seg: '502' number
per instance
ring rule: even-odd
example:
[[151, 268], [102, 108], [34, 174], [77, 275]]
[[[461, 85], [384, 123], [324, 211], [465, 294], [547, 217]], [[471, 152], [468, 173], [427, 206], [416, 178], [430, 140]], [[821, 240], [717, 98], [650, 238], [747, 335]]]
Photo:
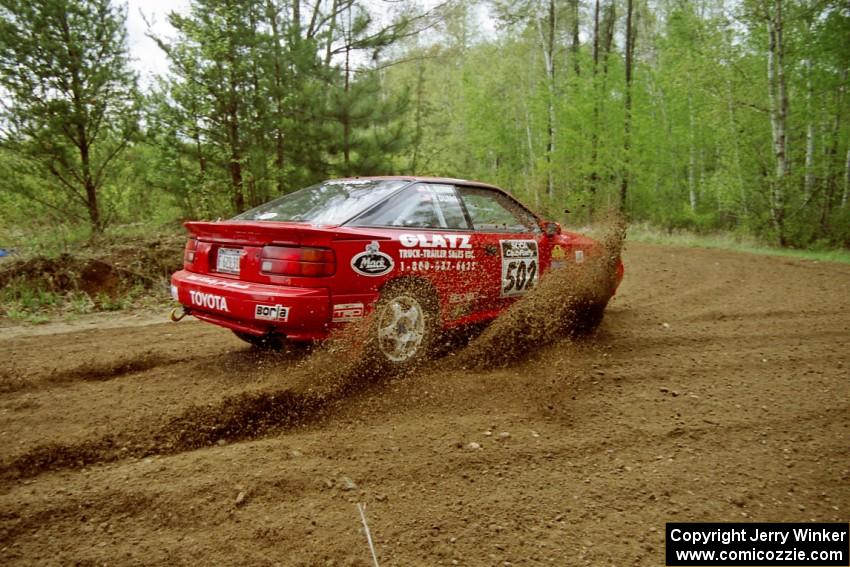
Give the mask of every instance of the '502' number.
[[513, 261], [508, 264], [505, 277], [506, 284], [502, 291], [505, 295], [513, 292], [514, 294], [526, 292], [533, 287], [537, 271], [537, 264], [535, 260], [529, 261]]

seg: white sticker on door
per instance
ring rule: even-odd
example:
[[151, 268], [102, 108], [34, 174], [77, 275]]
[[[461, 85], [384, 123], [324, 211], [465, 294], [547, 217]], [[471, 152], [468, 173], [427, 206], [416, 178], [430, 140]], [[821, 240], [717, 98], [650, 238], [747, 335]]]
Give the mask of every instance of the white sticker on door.
[[501, 240], [500, 244], [501, 250], [501, 286], [500, 293], [501, 297], [508, 297], [522, 295], [526, 293], [535, 286], [539, 275], [539, 259], [537, 242], [533, 240]]

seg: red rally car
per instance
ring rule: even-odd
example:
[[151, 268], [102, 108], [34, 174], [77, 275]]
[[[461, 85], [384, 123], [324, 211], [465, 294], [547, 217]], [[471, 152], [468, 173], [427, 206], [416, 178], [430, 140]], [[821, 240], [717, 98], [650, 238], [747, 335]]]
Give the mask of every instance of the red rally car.
[[333, 329], [375, 313], [370, 329], [380, 363], [400, 368], [422, 357], [440, 330], [490, 320], [534, 287], [543, 272], [568, 262], [580, 262], [599, 244], [584, 235], [563, 231], [557, 223], [544, 221], [506, 192], [488, 184], [454, 179], [410, 177], [372, 177], [331, 180], [288, 194], [226, 221], [185, 223], [191, 235], [185, 249], [184, 269], [173, 274], [171, 292], [186, 314], [231, 329], [240, 338], [256, 345], [278, 344], [283, 340], [302, 342], [326, 338]]

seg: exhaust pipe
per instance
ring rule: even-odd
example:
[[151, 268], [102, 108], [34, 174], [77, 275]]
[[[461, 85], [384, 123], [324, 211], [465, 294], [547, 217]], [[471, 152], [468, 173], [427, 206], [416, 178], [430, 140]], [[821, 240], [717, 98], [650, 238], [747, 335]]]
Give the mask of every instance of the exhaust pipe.
[[190, 313], [182, 306], [178, 306], [173, 308], [170, 313], [170, 319], [174, 322], [178, 322], [182, 320], [185, 316]]

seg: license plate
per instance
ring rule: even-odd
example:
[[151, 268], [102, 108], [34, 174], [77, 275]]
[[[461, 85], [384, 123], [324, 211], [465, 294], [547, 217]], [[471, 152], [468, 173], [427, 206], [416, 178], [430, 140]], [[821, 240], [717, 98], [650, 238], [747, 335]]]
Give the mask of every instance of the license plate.
[[216, 269], [219, 272], [234, 274], [240, 274], [240, 267], [241, 249], [236, 249], [220, 248], [218, 251]]

